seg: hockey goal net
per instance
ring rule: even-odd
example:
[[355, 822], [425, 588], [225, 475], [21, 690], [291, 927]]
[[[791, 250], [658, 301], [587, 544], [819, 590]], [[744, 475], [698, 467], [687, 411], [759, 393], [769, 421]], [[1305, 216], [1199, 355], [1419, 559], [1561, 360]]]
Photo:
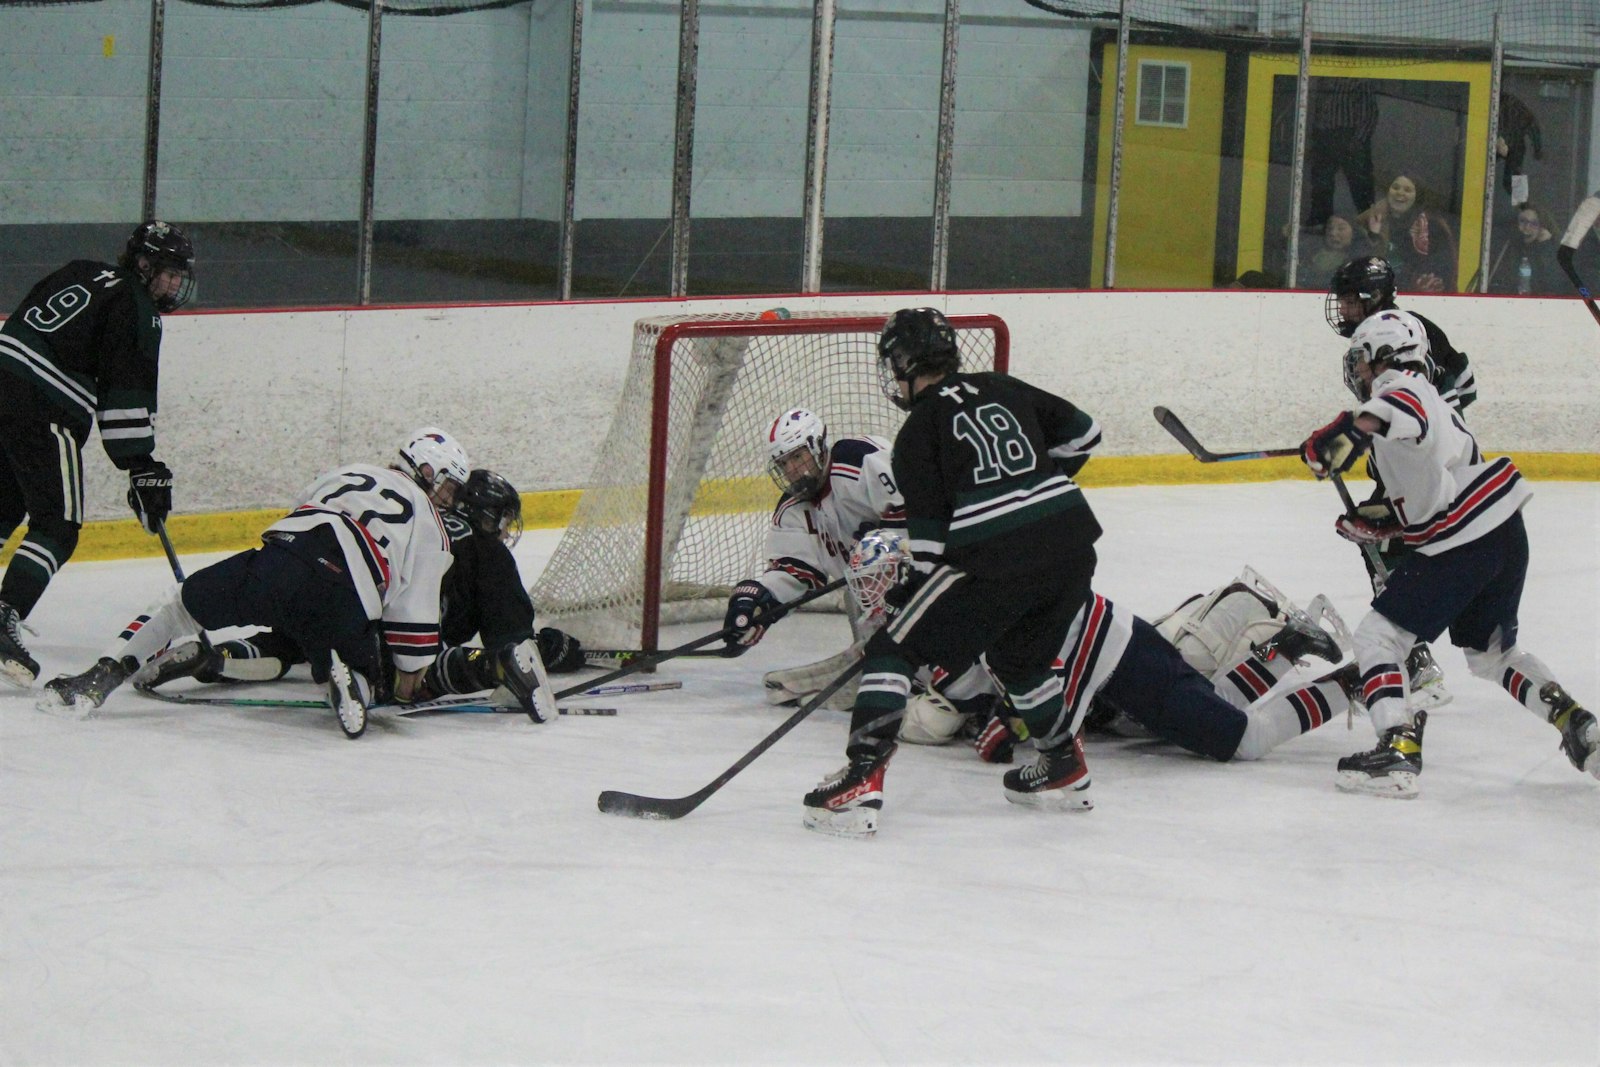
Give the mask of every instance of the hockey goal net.
[[[631, 358], [622, 393], [593, 474], [547, 567], [530, 591], [542, 617], [597, 647], [656, 649], [663, 623], [720, 618], [733, 584], [762, 570], [764, 535], [779, 494], [767, 474], [766, 433], [775, 417], [790, 408], [803, 407], [823, 418], [831, 436], [877, 434], [892, 440], [905, 416], [882, 394], [877, 371], [876, 341], [889, 312], [797, 312], [787, 319], [765, 319], [755, 312], [657, 317], [636, 321]], [[994, 315], [952, 315], [965, 370], [1007, 370], [1010, 334], [1003, 320]]]

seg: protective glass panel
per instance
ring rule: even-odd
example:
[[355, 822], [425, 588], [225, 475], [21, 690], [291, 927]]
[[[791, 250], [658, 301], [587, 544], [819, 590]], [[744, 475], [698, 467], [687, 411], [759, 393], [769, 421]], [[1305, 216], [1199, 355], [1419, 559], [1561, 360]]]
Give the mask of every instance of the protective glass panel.
[[0, 305], [0, 313], [8, 312], [39, 279], [74, 258], [114, 260], [142, 212], [150, 5], [138, 0], [112, 0], [96, 6], [92, 29], [85, 24], [86, 10], [80, 6], [7, 7], [0, 39]]

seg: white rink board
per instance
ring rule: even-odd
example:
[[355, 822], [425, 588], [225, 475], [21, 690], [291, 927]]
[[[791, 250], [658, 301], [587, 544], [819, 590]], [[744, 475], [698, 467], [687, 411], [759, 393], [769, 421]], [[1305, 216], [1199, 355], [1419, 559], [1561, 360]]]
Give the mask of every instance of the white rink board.
[[[435, 422], [459, 436], [476, 463], [502, 471], [523, 491], [582, 487], [609, 422], [630, 351], [633, 321], [660, 314], [762, 309], [780, 302], [794, 309], [885, 309], [931, 303], [950, 312], [996, 312], [1012, 327], [1014, 372], [1067, 396], [1101, 421], [1105, 456], [1178, 452], [1148, 413], [1156, 403], [1171, 406], [1205, 440], [1220, 448], [1282, 447], [1296, 443], [1352, 400], [1339, 383], [1344, 342], [1324, 324], [1321, 293], [1223, 291], [1162, 293], [920, 294], [178, 315], [167, 319], [157, 451], [176, 471], [180, 513], [283, 506], [319, 472], [337, 463], [382, 458], [415, 426]], [[1469, 415], [1480, 442], [1488, 450], [1600, 453], [1600, 328], [1578, 300], [1421, 296], [1402, 303], [1436, 319], [1473, 359], [1483, 397]], [[95, 445], [88, 450], [89, 517], [124, 518], [124, 482]]]

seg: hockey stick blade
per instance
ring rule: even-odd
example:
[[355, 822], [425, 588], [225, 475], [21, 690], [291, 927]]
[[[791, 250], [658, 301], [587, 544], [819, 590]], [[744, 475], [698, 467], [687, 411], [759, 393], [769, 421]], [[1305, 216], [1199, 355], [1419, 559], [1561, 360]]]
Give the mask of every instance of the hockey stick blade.
[[862, 670], [863, 661], [858, 660], [714, 780], [695, 792], [679, 798], [657, 798], [611, 790], [602, 791], [598, 798], [598, 808], [602, 813], [652, 820], [675, 820], [690, 813], [818, 708]]
[[580, 695], [587, 696], [609, 696], [682, 689], [683, 685], [682, 681], [672, 680], [663, 680], [650, 682], [592, 686]]
[[1156, 421], [1200, 462], [1207, 463], [1299, 456], [1300, 447], [1218, 453], [1205, 448], [1174, 413], [1164, 406], [1157, 406], [1152, 410]]
[[[180, 693], [164, 693], [157, 690], [136, 686], [133, 690], [143, 696], [167, 703], [211, 707], [329, 709], [327, 700], [213, 697]], [[408, 705], [380, 704], [370, 706], [369, 711], [397, 714], [402, 717], [418, 715], [462, 712], [526, 714], [521, 705], [511, 706], [490, 705], [480, 699], [442, 698]], [[616, 708], [560, 707], [560, 714], [577, 716], [616, 715]]]

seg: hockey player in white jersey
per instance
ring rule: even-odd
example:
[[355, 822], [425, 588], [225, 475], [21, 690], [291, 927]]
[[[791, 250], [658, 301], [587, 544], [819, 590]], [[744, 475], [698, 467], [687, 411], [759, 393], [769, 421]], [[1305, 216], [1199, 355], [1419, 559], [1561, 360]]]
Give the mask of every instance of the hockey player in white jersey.
[[[1063, 680], [1072, 735], [1079, 736], [1088, 721], [1121, 715], [1157, 737], [1221, 762], [1257, 760], [1279, 745], [1325, 724], [1349, 705], [1347, 671], [1330, 670], [1346, 658], [1345, 648], [1317, 620], [1347, 639], [1343, 621], [1322, 596], [1304, 611], [1248, 566], [1238, 578], [1204, 596], [1195, 596], [1151, 624], [1094, 593], [1075, 617], [1054, 667]], [[939, 669], [920, 672], [921, 691], [909, 701], [899, 738], [916, 744], [943, 744], [979, 725], [972, 744], [987, 762], [1010, 762], [1015, 726], [998, 706], [998, 689], [981, 663], [955, 675]], [[875, 532], [863, 538], [851, 564], [850, 587], [868, 621], [878, 623], [886, 616], [885, 597], [899, 578], [903, 552], [898, 535]], [[1324, 661], [1319, 677], [1302, 673], [1283, 685], [1309, 656]], [[1069, 811], [1092, 808], [1086, 776]]]
[[[766, 568], [761, 574], [737, 584], [729, 600], [724, 626], [735, 631], [727, 640], [731, 654], [739, 655], [761, 639], [766, 628], [749, 624], [755, 615], [844, 576], [852, 548], [865, 532], [879, 528], [905, 530], [904, 503], [892, 477], [890, 442], [877, 436], [846, 436], [830, 442], [824, 421], [808, 410], [796, 408], [779, 415], [767, 432], [768, 470], [783, 495], [774, 510], [765, 545]], [[811, 665], [768, 673], [765, 679], [769, 700], [779, 703], [818, 691], [859, 656], [859, 641], [840, 655]], [[830, 701], [830, 706], [848, 707], [856, 689], [850, 684]], [[852, 615], [852, 628], [861, 642], [865, 639]]]
[[226, 626], [268, 626], [292, 638], [304, 650], [317, 678], [328, 680], [329, 700], [347, 737], [361, 736], [374, 691], [386, 698], [390, 686], [379, 669], [378, 637], [387, 645], [396, 670], [391, 689], [396, 699], [409, 699], [440, 650], [440, 586], [452, 560], [449, 538], [437, 508], [447, 506], [470, 475], [466, 451], [446, 432], [428, 426], [407, 437], [391, 467], [354, 463], [321, 476], [305, 491], [298, 506], [262, 534], [263, 545], [195, 572], [161, 605], [131, 621], [96, 664], [80, 675], [59, 677], [46, 685], [40, 706], [100, 707], [107, 695], [172, 642]]
[[1336, 783], [1346, 791], [1405, 798], [1416, 796], [1426, 710], [1408, 711], [1405, 657], [1417, 640], [1433, 641], [1448, 629], [1452, 643], [1462, 648], [1471, 673], [1504, 687], [1519, 703], [1560, 730], [1562, 749], [1575, 766], [1600, 778], [1600, 729], [1593, 714], [1576, 704], [1541, 661], [1517, 646], [1518, 610], [1528, 564], [1528, 543], [1521, 510], [1532, 492], [1509, 456], [1487, 461], [1464, 423], [1427, 378], [1420, 335], [1406, 318], [1380, 313], [1355, 329], [1345, 360], [1345, 382], [1361, 404], [1314, 432], [1303, 444], [1302, 459], [1319, 479], [1346, 471], [1369, 450], [1395, 518], [1386, 524], [1342, 515], [1335, 523], [1342, 537], [1368, 543], [1398, 535], [1413, 549], [1390, 575], [1354, 634], [1362, 695], [1378, 737], [1377, 748], [1341, 759]]

